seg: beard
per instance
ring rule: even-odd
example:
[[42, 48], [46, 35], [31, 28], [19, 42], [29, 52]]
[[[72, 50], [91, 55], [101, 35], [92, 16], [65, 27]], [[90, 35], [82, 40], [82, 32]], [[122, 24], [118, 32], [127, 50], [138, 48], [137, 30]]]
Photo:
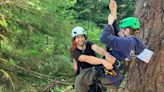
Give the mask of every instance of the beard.
[[86, 42], [84, 41], [85, 42], [81, 42], [77, 44], [78, 46], [83, 47], [84, 46]]
[[85, 41], [84, 43], [78, 44], [80, 47], [81, 45], [81, 47], [85, 45]]

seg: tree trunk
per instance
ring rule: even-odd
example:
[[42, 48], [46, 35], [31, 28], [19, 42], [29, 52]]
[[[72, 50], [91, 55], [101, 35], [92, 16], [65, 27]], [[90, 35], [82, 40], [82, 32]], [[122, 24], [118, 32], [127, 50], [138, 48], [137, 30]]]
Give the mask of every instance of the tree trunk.
[[132, 69], [129, 70], [129, 76], [124, 90], [122, 91], [125, 92], [164, 92], [164, 0], [136, 0], [136, 7], [135, 16], [139, 18], [141, 22], [141, 26], [139, 38], [145, 43], [147, 47], [151, 48], [154, 52], [153, 58], [151, 59], [150, 63], [147, 64], [143, 62], [137, 62], [133, 65]]

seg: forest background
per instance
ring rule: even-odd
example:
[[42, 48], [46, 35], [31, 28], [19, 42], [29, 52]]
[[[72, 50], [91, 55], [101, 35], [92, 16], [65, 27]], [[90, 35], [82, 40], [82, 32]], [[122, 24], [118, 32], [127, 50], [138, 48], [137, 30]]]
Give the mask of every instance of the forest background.
[[[108, 5], [110, 0], [0, 0], [0, 80], [0, 92], [14, 91], [19, 92], [32, 92], [39, 92], [49, 88], [51, 92], [60, 92], [66, 89], [71, 90], [70, 92], [73, 90], [72, 85], [75, 79], [75, 74], [73, 70], [73, 66], [70, 54], [71, 46], [72, 48], [71, 39], [72, 41], [71, 32], [72, 28], [76, 26], [80, 26], [84, 27], [87, 32], [88, 40], [100, 45], [103, 46], [99, 41], [100, 34], [102, 29], [107, 22], [107, 17], [109, 13]], [[118, 6], [118, 20], [130, 16], [134, 16], [135, 4], [135, 0], [117, 0]]]

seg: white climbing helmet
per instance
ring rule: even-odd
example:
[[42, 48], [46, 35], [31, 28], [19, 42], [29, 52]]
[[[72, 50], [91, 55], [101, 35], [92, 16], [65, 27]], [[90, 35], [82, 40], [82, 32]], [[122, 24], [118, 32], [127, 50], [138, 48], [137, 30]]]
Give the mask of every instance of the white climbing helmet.
[[84, 34], [85, 36], [86, 32], [83, 27], [77, 26], [78, 27], [74, 27], [72, 31], [72, 36], [73, 38], [78, 35], [80, 34]]

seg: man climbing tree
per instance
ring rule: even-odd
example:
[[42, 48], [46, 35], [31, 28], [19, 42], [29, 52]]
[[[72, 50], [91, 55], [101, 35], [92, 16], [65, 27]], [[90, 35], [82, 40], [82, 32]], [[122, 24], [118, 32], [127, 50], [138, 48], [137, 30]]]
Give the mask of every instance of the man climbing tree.
[[141, 31], [139, 36], [147, 46], [151, 48], [154, 52], [154, 55], [149, 64], [148, 64], [141, 62], [136, 62], [133, 67], [129, 72], [129, 75], [128, 80], [126, 84], [125, 90], [122, 92], [164, 92], [164, 61], [163, 63], [164, 58], [163, 54], [164, 54], [164, 14], [164, 1], [162, 0], [137, 0], [136, 5], [135, 16], [137, 16], [141, 21], [141, 27], [140, 31]]

